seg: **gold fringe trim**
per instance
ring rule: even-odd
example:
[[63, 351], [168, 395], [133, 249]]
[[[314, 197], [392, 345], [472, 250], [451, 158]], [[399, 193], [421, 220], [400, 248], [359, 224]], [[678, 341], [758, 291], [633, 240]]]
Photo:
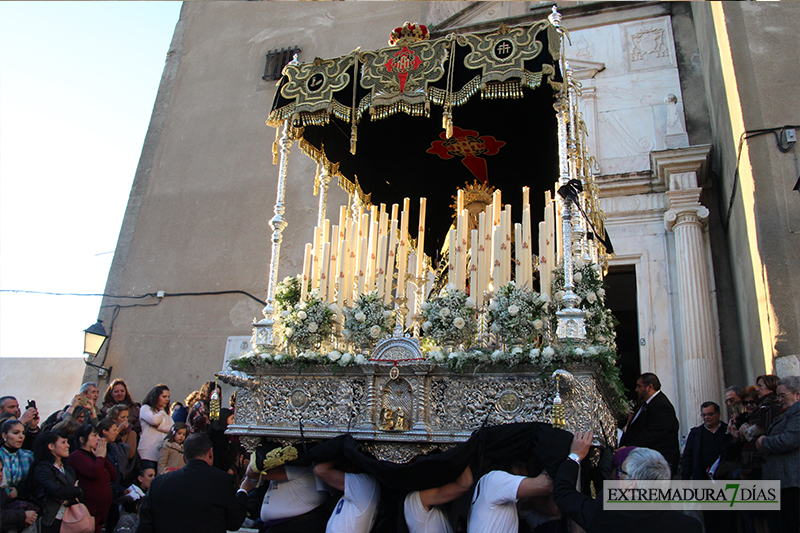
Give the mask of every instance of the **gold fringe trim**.
[[[479, 91], [481, 83], [481, 77], [478, 75], [464, 85], [460, 90], [450, 94], [449, 102], [453, 107], [463, 105], [473, 96]], [[429, 87], [429, 95], [430, 101], [435, 105], [443, 106], [448, 99], [448, 95], [447, 91], [436, 87]]]
[[[313, 160], [319, 165], [329, 167], [331, 176], [336, 178], [338, 186], [350, 195], [357, 194], [362, 203], [367, 204], [371, 204], [371, 194], [365, 194], [358, 183], [357, 177], [355, 183], [352, 182], [340, 172], [338, 163], [334, 164], [329, 161], [324, 152], [324, 148], [320, 150], [304, 139], [300, 138], [298, 143], [302, 153]], [[315, 188], [319, 187], [318, 186], [315, 179]]]

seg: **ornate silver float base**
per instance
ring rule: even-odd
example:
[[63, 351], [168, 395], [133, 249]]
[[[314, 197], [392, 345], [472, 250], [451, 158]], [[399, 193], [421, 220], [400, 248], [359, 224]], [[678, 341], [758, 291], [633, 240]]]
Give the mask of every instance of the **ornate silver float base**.
[[[550, 412], [555, 391], [550, 374], [535, 366], [518, 366], [513, 371], [470, 367], [462, 372], [451, 372], [449, 368], [427, 363], [394, 363], [376, 362], [333, 370], [330, 366], [310, 367], [300, 374], [292, 367], [272, 367], [253, 375], [236, 371], [217, 374], [222, 381], [238, 387], [236, 423], [228, 427], [231, 433], [247, 437], [267, 436], [280, 441], [295, 441], [303, 435], [306, 439], [325, 439], [349, 432], [356, 440], [368, 442], [370, 451], [380, 458], [402, 462], [423, 454], [467, 440], [473, 432], [484, 424], [491, 425], [519, 422], [550, 422]], [[570, 367], [572, 378], [566, 387], [562, 381], [561, 396], [568, 431], [591, 430], [601, 439], [613, 441], [616, 434], [616, 423], [606, 395], [592, 368]], [[248, 444], [255, 444], [255, 439], [245, 439]]]

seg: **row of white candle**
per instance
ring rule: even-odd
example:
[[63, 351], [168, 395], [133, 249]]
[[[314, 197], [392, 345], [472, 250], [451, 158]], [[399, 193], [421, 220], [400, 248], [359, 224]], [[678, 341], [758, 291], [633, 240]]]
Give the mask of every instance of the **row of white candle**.
[[[331, 226], [327, 218], [321, 226], [315, 227], [313, 242], [305, 245], [301, 293], [301, 299], [306, 299], [309, 283], [328, 302], [337, 304], [340, 309], [351, 304], [360, 295], [375, 290], [387, 305], [406, 296], [406, 275], [410, 256], [408, 227], [411, 201], [405, 197], [398, 222], [399, 205], [393, 204], [390, 215], [383, 204], [366, 209], [359, 207], [352, 217], [347, 217], [347, 206], [340, 207], [338, 225]], [[500, 190], [494, 192], [491, 205], [478, 215], [478, 228], [469, 230], [469, 212], [464, 206], [464, 192], [458, 191], [456, 224], [448, 235], [450, 260], [448, 281], [460, 290], [467, 291], [467, 282], [478, 307], [484, 303], [484, 292], [510, 282], [513, 265], [518, 286], [533, 288], [532, 233], [528, 187], [523, 187], [523, 222], [514, 224], [515, 258], [511, 253], [512, 229], [510, 205], [502, 206]], [[549, 294], [553, 267], [558, 254], [556, 234], [559, 216], [549, 190], [545, 195], [544, 221], [539, 223], [540, 291]], [[420, 198], [417, 250], [424, 250], [425, 235], [426, 199]], [[414, 256], [414, 277], [427, 279], [424, 254], [411, 252]], [[393, 293], [394, 279], [401, 280]]]
[[[347, 305], [351, 305], [357, 297], [367, 292], [376, 291], [386, 304], [393, 303], [393, 297], [402, 298], [406, 295], [406, 283], [398, 283], [393, 296], [392, 289], [396, 267], [398, 280], [405, 280], [409, 256], [409, 240], [408, 227], [410, 212], [410, 200], [405, 197], [398, 227], [398, 205], [394, 204], [389, 215], [384, 204], [366, 209], [359, 207], [352, 217], [347, 217], [347, 206], [341, 206], [339, 214], [339, 224], [331, 226], [327, 218], [322, 225], [314, 228], [313, 242], [305, 245], [301, 290], [301, 299], [306, 299], [308, 287], [318, 290], [321, 297], [331, 303], [335, 302], [340, 309]], [[426, 199], [421, 197], [418, 227], [417, 250], [424, 250], [426, 207]], [[424, 254], [416, 253], [414, 264], [414, 276], [421, 279], [426, 272]]]

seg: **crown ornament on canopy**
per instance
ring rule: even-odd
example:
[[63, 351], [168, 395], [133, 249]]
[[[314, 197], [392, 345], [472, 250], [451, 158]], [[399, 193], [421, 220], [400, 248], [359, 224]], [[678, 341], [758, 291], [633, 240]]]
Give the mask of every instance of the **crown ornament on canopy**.
[[423, 41], [429, 39], [430, 35], [426, 26], [418, 23], [412, 23], [405, 21], [402, 27], [397, 27], [390, 33], [390, 37], [388, 43], [391, 47], [398, 44], [405, 44]]

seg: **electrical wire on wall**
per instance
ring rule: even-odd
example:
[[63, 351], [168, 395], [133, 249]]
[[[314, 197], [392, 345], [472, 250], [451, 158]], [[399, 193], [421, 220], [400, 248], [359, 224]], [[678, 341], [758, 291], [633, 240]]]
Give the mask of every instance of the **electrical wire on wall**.
[[798, 181], [793, 190], [798, 190], [800, 193], [800, 169], [798, 169], [798, 162], [795, 147], [796, 142], [787, 140], [784, 144], [787, 131], [800, 129], [800, 125], [786, 125], [781, 127], [761, 129], [757, 130], [745, 131], [740, 137], [737, 150], [736, 164], [731, 192], [727, 208], [727, 210], [723, 210], [722, 199], [722, 195], [719, 196], [720, 200], [719, 210], [724, 230], [727, 234], [729, 226], [739, 182], [739, 167], [743, 145], [746, 140], [764, 135], [774, 134], [778, 150], [783, 153], [794, 151], [795, 168], [798, 173]]
[[100, 309], [112, 309], [112, 314], [107, 327], [107, 334], [108, 340], [104, 346], [105, 350], [100, 364], [96, 363], [97, 355], [85, 361], [86, 365], [107, 370], [108, 372], [106, 382], [110, 377], [110, 371], [104, 367], [113, 332], [114, 323], [121, 309], [125, 308], [158, 306], [164, 298], [173, 297], [187, 297], [212, 296], [230, 294], [239, 294], [244, 295], [262, 305], [266, 305], [266, 302], [248, 292], [240, 290], [230, 290], [195, 292], [169, 293], [162, 291], [155, 293], [147, 293], [140, 295], [115, 295], [103, 293], [66, 293], [39, 291], [6, 289], [0, 289], [0, 293], [38, 294], [56, 296], [71, 296], [100, 297], [112, 299], [131, 300], [145, 300], [155, 298], [156, 302], [151, 303], [111, 304], [100, 305]]

